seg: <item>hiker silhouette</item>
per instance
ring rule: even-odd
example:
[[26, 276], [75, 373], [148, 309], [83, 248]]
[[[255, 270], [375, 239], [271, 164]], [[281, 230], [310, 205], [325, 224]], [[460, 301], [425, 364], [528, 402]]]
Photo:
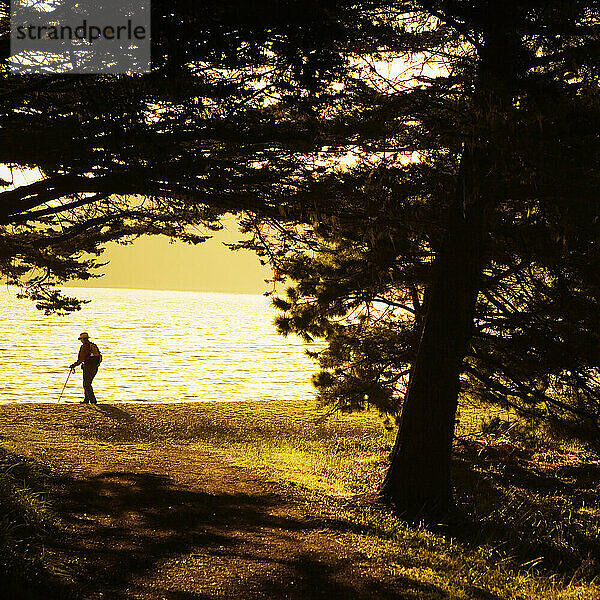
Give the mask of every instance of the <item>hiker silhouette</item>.
[[101, 354], [96, 344], [92, 343], [87, 332], [82, 332], [78, 339], [81, 343], [77, 361], [69, 366], [73, 371], [77, 365], [82, 365], [83, 377], [84, 399], [82, 403], [98, 404], [92, 386], [92, 382], [97, 372], [102, 359]]

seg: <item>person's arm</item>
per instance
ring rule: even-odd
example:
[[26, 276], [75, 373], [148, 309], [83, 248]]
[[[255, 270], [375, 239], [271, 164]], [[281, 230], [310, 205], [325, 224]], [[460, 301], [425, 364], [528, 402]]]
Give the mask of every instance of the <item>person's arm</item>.
[[77, 366], [82, 363], [89, 357], [90, 351], [89, 344], [86, 348], [83, 344], [79, 350], [78, 358], [76, 362], [69, 366], [72, 370], [73, 369]]

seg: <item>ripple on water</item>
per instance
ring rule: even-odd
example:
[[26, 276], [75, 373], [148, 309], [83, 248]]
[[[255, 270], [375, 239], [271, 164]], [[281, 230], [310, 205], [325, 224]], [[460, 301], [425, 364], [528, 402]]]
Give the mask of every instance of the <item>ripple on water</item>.
[[[88, 331], [101, 349], [104, 359], [94, 386], [100, 399], [110, 401], [132, 401], [215, 400], [228, 399], [251, 400], [304, 399], [314, 394], [310, 380], [316, 364], [304, 354], [307, 346], [297, 339], [278, 337], [273, 328], [274, 311], [263, 296], [191, 292], [101, 289], [69, 289], [70, 294], [93, 301], [79, 312], [65, 317], [45, 316], [29, 302], [16, 300], [12, 290], [4, 288], [0, 294], [0, 401], [56, 401], [68, 374], [68, 365], [74, 361], [79, 345], [77, 338], [80, 331]], [[62, 400], [71, 401], [81, 398], [81, 370], [70, 378]]]

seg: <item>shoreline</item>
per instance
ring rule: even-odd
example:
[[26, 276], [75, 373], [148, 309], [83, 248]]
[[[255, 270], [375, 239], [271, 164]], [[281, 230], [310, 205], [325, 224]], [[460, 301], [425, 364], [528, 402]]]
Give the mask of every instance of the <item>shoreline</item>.
[[[200, 400], [192, 399], [188, 400], [182, 399], [177, 400], [126, 400], [110, 402], [99, 402], [94, 406], [106, 406], [126, 404], [139, 405], [151, 405], [155, 404], [160, 405], [181, 404], [230, 403], [252, 403], [256, 402], [265, 403], [278, 403], [282, 401], [271, 399], [243, 399], [237, 400], [225, 399], [221, 400], [211, 399]], [[26, 400], [0, 400], [0, 406], [15, 405], [55, 405], [57, 406], [83, 404], [79, 401], [67, 401], [61, 400], [60, 402], [49, 400], [45, 401], [41, 400], [30, 401]], [[305, 401], [292, 401], [306, 404], [315, 403], [314, 400], [308, 399]]]

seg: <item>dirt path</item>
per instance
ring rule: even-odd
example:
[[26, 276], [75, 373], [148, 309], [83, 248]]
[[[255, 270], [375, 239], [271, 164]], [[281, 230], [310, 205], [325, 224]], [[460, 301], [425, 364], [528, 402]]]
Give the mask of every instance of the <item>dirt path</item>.
[[[157, 418], [149, 409], [120, 407], [54, 406], [41, 405], [0, 405], [0, 430], [4, 445], [36, 460], [48, 468], [47, 488], [60, 522], [59, 533], [46, 541], [49, 559], [66, 566], [73, 581], [72, 595], [87, 600], [106, 599], [185, 600], [198, 599], [319, 599], [416, 598], [431, 597], [414, 582], [407, 586], [386, 584], [385, 565], [373, 565], [356, 548], [355, 535], [340, 524], [324, 523], [311, 514], [310, 502], [279, 482], [267, 481], [258, 472], [233, 466], [209, 451], [202, 451], [194, 440], [174, 441], [139, 435], [140, 421]], [[110, 440], [113, 431], [119, 431], [118, 440]]]

